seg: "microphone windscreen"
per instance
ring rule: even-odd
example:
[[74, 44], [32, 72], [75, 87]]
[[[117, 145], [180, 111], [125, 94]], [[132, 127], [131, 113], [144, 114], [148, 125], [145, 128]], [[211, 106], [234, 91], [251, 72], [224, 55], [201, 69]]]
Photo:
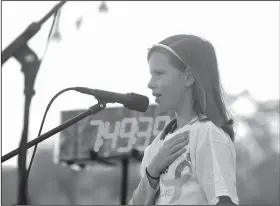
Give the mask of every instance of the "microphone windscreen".
[[139, 111], [137, 112], [146, 112], [149, 106], [149, 101], [148, 97], [141, 95], [133, 93], [129, 93], [128, 95], [129, 97], [129, 101], [124, 105], [127, 109]]

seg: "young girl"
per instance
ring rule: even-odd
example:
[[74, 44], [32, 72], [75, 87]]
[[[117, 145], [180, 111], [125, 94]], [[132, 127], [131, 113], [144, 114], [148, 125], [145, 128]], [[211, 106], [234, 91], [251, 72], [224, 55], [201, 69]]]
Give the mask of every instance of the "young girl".
[[145, 205], [149, 204], [164, 205], [188, 205], [223, 204], [239, 204], [236, 189], [236, 161], [234, 143], [233, 120], [229, 118], [223, 99], [215, 51], [211, 43], [193, 35], [176, 35], [167, 38], [152, 47], [148, 53], [148, 57], [151, 79], [148, 85], [156, 99], [160, 112], [175, 112], [175, 117], [145, 150], [141, 166], [141, 174], [142, 178], [129, 204], [134, 205]]

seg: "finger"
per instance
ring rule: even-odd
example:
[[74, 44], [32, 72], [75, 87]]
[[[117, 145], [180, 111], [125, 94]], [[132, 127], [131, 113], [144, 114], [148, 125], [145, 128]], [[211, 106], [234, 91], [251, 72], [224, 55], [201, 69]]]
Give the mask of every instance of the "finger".
[[169, 145], [173, 145], [173, 143], [174, 143], [181, 140], [181, 142], [184, 138], [184, 137], [180, 135], [179, 137], [179, 135], [175, 135], [175, 136], [166, 141], [165, 140], [165, 144]]
[[186, 148], [184, 147], [182, 148], [176, 152], [171, 155], [170, 157], [172, 160], [173, 161], [185, 152], [186, 152]]
[[177, 139], [170, 143], [170, 148], [172, 148], [177, 145], [183, 143], [184, 144], [188, 144], [189, 140], [189, 138], [187, 138], [184, 136], [182, 137], [181, 137]]
[[185, 140], [186, 139], [188, 139], [188, 134], [187, 136], [185, 132], [183, 133], [181, 133], [176, 135], [170, 139], [165, 142], [165, 144], [172, 146], [173, 146], [178, 143]]
[[184, 147], [189, 143], [189, 140], [186, 140], [182, 142], [177, 144], [170, 148], [170, 153], [172, 154]]

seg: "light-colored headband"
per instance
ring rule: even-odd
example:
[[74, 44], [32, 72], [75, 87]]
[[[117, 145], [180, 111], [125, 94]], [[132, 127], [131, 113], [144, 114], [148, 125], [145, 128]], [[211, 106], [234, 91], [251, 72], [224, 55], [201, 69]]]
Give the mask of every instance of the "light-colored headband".
[[176, 52], [171, 48], [170, 47], [163, 44], [156, 44], [152, 46], [155, 47], [159, 47], [163, 48], [167, 50], [177, 57], [181, 62], [185, 64], [184, 62]]

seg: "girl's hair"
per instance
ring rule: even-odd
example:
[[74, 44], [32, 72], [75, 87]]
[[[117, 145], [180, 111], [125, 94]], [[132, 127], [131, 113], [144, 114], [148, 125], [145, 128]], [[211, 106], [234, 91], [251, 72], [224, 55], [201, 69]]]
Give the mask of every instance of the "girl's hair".
[[182, 34], [169, 37], [155, 45], [148, 51], [148, 61], [152, 52], [158, 49], [169, 50], [170, 57], [169, 59], [170, 63], [180, 70], [184, 71], [186, 69], [194, 76], [193, 93], [193, 98], [194, 102], [193, 107], [198, 115], [204, 115], [217, 126], [222, 129], [229, 135], [232, 141], [234, 141], [235, 134], [233, 128], [234, 122], [229, 112], [226, 108], [225, 100], [224, 99], [225, 95], [220, 80], [215, 50], [211, 43], [196, 36], [192, 35], [186, 35]]

